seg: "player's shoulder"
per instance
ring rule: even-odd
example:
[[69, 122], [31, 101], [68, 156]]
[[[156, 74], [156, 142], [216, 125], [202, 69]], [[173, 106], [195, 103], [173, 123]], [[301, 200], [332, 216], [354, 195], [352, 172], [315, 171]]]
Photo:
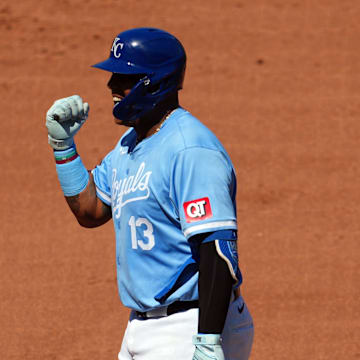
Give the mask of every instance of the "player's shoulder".
[[201, 147], [216, 150], [221, 150], [223, 149], [222, 145], [214, 133], [197, 118], [188, 111], [182, 108], [175, 109], [175, 111], [169, 122], [169, 135], [171, 138], [171, 144], [179, 151], [194, 147]]
[[136, 134], [133, 128], [130, 128], [125, 132], [112, 148], [106, 155], [103, 159], [103, 162], [107, 164], [111, 164], [118, 159], [118, 157], [127, 153], [128, 152], [128, 148], [135, 142], [136, 138]]
[[120, 138], [113, 149], [112, 152], [118, 154], [123, 154], [128, 151], [128, 149], [133, 147], [135, 145], [137, 136], [135, 131], [133, 128], [129, 128], [129, 129], [125, 131], [123, 135]]

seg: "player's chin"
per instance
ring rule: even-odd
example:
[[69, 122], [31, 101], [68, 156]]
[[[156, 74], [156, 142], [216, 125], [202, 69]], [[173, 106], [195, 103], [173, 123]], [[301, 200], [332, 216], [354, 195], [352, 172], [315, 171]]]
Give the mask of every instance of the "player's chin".
[[117, 124], [122, 125], [123, 121], [122, 120], [115, 117], [113, 117], [114, 122]]

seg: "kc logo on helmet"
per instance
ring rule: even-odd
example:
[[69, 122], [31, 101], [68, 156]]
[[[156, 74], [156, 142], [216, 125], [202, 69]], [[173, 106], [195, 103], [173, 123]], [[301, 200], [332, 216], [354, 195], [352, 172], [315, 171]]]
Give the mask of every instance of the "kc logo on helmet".
[[111, 53], [112, 51], [115, 58], [120, 58], [121, 54], [121, 50], [123, 49], [124, 43], [119, 42], [121, 38], [117, 37], [114, 39], [111, 50]]
[[203, 220], [212, 217], [212, 212], [209, 199], [210, 198], [206, 197], [204, 198], [198, 199], [186, 202], [183, 205], [185, 214], [186, 222], [190, 223], [191, 222]]

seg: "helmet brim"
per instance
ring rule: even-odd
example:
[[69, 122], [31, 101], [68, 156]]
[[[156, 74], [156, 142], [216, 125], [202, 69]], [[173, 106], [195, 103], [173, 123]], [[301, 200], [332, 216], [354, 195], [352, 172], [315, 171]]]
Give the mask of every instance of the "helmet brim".
[[112, 57], [110, 57], [104, 61], [92, 65], [92, 67], [99, 68], [99, 69], [114, 73], [123, 74], [150, 74], [152, 73], [151, 69], [137, 65], [133, 64], [130, 62], [122, 61], [119, 59], [115, 59]]

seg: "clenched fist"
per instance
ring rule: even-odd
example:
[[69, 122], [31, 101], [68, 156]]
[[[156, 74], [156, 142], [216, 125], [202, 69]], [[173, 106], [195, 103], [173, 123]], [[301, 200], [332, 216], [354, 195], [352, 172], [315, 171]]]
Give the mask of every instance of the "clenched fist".
[[79, 95], [74, 95], [69, 97], [60, 99], [54, 102], [54, 103], [47, 112], [46, 117], [46, 126], [48, 130], [48, 143], [56, 150], [64, 150], [69, 148], [73, 143], [73, 136], [77, 133], [88, 117], [89, 107], [88, 103], [84, 103]]

